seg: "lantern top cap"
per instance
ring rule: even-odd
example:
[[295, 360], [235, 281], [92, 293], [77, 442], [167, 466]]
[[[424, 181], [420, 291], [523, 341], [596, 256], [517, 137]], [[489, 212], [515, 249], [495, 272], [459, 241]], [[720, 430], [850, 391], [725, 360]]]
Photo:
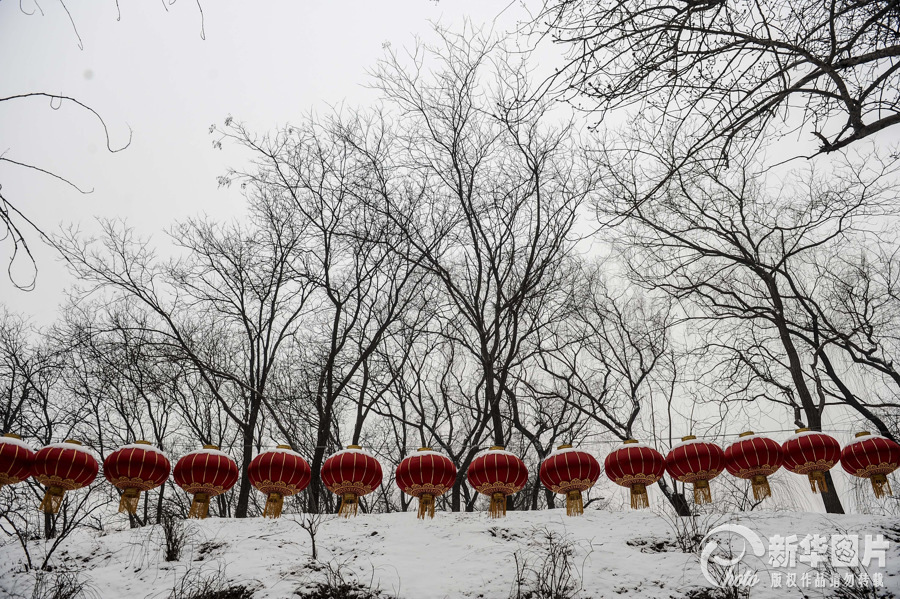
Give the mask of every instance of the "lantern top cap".
[[215, 450], [219, 450], [219, 446], [218, 445], [208, 444], [204, 444], [203, 447], [203, 449]]
[[13, 433], [7, 433], [3, 435], [3, 437], [16, 439], [18, 440], [22, 440], [22, 438], [20, 435]]
[[855, 437], [857, 438], [871, 435], [872, 434], [868, 431], [866, 431], [856, 432]]
[[638, 443], [638, 441], [634, 439], [628, 439], [624, 441], [624, 444], [634, 444]]
[[430, 447], [424, 446], [425, 447], [421, 447], [416, 451], [420, 452], [427, 451], [432, 451], [434, 450]]
[[152, 445], [152, 443], [148, 441], [144, 440], [137, 440], [133, 443], [135, 444], [144, 445]]
[[79, 441], [74, 439], [67, 439], [63, 442], [65, 443], [77, 445], [81, 446], [83, 444]]
[[490, 450], [505, 450], [505, 446], [499, 445], [495, 445], [490, 447]]
[[807, 427], [796, 428], [795, 433], [797, 433], [798, 434], [804, 432], [808, 432], [811, 430]]
[[689, 435], [684, 436], [680, 439], [683, 441], [695, 440], [696, 438], [696, 436], [691, 434]]
[[570, 444], [564, 444], [560, 445], [556, 448], [561, 450], [564, 449], [569, 449], [574, 447]]
[[279, 449], [285, 449], [292, 450], [292, 448], [290, 445], [286, 444], [280, 444], [276, 446]]
[[746, 431], [739, 434], [739, 437], [743, 437], [750, 436], [756, 434], [752, 431]]
[[352, 444], [345, 447], [348, 449], [354, 449], [358, 450], [363, 448], [359, 445]]

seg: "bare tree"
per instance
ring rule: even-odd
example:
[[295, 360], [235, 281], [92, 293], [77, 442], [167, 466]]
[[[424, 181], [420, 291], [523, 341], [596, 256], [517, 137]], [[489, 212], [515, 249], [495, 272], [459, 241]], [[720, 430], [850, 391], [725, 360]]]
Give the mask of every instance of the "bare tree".
[[[381, 184], [385, 213], [405, 235], [412, 255], [443, 289], [441, 333], [448, 335], [469, 353], [478, 368], [477, 381], [486, 406], [493, 443], [506, 446], [510, 438], [503, 414], [514, 405], [513, 372], [524, 364], [527, 340], [558, 315], [555, 307], [566, 288], [569, 262], [578, 237], [574, 224], [594, 182], [572, 122], [557, 119], [547, 101], [533, 99], [526, 62], [519, 62], [500, 45], [470, 30], [457, 35], [441, 30], [439, 47], [418, 46], [407, 61], [391, 51], [374, 72], [374, 86], [381, 90], [390, 109], [403, 118], [397, 124], [403, 144], [398, 166], [405, 167], [406, 179], [400, 184], [386, 175]], [[398, 199], [392, 184], [404, 190]], [[425, 64], [434, 65], [431, 74], [425, 72]]]
[[[644, 286], [662, 290], [698, 309], [698, 318], [735, 324], [731, 337], [737, 357], [750, 372], [772, 384], [779, 401], [802, 412], [806, 427], [821, 431], [826, 400], [817, 395], [808, 345], [796, 322], [805, 320], [803, 298], [796, 293], [804, 276], [804, 260], [811, 260], [825, 247], [837, 247], [867, 227], [868, 219], [893, 211], [889, 166], [871, 155], [864, 166], [848, 163], [825, 180], [812, 174], [778, 190], [764, 187], [765, 179], [745, 166], [729, 170], [710, 170], [698, 161], [689, 169], [681, 168], [662, 189], [646, 192], [633, 163], [607, 162], [607, 193], [597, 207], [600, 217], [625, 238], [627, 263], [631, 277]], [[822, 499], [830, 512], [843, 511], [831, 482]], [[719, 326], [713, 335], [724, 345], [728, 329]], [[758, 351], [748, 352], [745, 347], [751, 339]]]
[[693, 139], [690, 148], [716, 147], [726, 157], [733, 141], [809, 130], [820, 142], [819, 152], [832, 152], [900, 123], [900, 28], [900, 15], [894, 2], [835, 2], [769, 0], [747, 4], [710, 0], [685, 0], [673, 3], [657, 3], [650, 0], [548, 0], [534, 25], [566, 49], [567, 62], [556, 76], [560, 84], [596, 101], [601, 112], [620, 107], [635, 107], [637, 119], [643, 116], [655, 131]]
[[[375, 186], [381, 162], [372, 163], [359, 144], [376, 147], [389, 143], [390, 134], [381, 121], [357, 113], [342, 119], [340, 114], [319, 123], [311, 119], [300, 126], [289, 126], [273, 135], [256, 136], [228, 118], [220, 135], [253, 151], [253, 169], [230, 172], [223, 182], [238, 181], [274, 210], [286, 214], [303, 229], [302, 243], [297, 249], [303, 260], [302, 276], [309, 288], [311, 309], [303, 331], [295, 335], [296, 341], [308, 346], [309, 381], [301, 398], [310, 401], [299, 410], [313, 409], [316, 434], [312, 457], [313, 480], [308, 497], [315, 512], [323, 496], [319, 473], [325, 457], [341, 440], [337, 424], [341, 401], [354, 397], [357, 410], [350, 442], [359, 441], [368, 411], [365, 406], [378, 398], [387, 382], [376, 385], [370, 370], [374, 352], [413, 299], [422, 276], [416, 260], [405, 260], [407, 243], [390, 220], [372, 207], [380, 202]], [[268, 410], [278, 429], [290, 439], [292, 433], [290, 423], [279, 417], [279, 410]]]
[[[310, 291], [309, 281], [295, 273], [302, 272], [301, 231], [289, 217], [262, 208], [254, 213], [251, 227], [217, 225], [204, 221], [193, 220], [176, 226], [171, 233], [174, 243], [185, 251], [183, 259], [161, 262], [147, 243], [134, 239], [131, 230], [104, 222], [104, 236], [98, 243], [80, 240], [74, 231], [56, 239], [74, 272], [89, 286], [86, 292], [110, 293], [110, 299], [134, 300], [145, 306], [154, 319], [138, 327], [149, 327], [155, 334], [155, 340], [170, 351], [170, 356], [195, 372], [203, 386], [224, 413], [241, 431], [241, 478], [235, 515], [246, 517], [251, 487], [247, 475], [265, 399], [268, 378], [284, 344], [291, 339], [305, 310]], [[220, 440], [201, 439], [205, 444]]]

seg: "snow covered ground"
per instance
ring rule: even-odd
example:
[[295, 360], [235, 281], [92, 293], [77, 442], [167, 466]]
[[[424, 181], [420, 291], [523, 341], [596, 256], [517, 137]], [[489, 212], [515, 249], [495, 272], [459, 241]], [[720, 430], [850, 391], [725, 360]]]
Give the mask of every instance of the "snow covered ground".
[[[503, 519], [491, 520], [486, 513], [437, 513], [435, 520], [418, 521], [414, 513], [366, 514], [347, 520], [328, 515], [317, 532], [318, 562], [310, 561], [310, 536], [296, 521], [302, 517], [288, 515], [277, 521], [259, 519], [187, 521], [188, 543], [179, 561], [164, 562], [160, 527], [151, 527], [107, 533], [77, 531], [55, 552], [52, 562], [57, 569], [78, 569], [92, 596], [136, 599], [169, 597], [187, 581], [214, 580], [254, 590], [253, 597], [290, 597], [324, 579], [354, 576], [365, 585], [379, 588], [386, 596], [409, 598], [508, 598], [516, 580], [516, 559], [537, 570], [546, 563], [548, 534], [571, 549], [574, 578], [581, 590], [576, 597], [707, 597], [697, 590], [711, 586], [701, 572], [698, 555], [679, 550], [672, 518], [646, 511], [607, 512], [590, 510], [581, 518], [569, 518], [561, 509], [530, 512], [513, 512]], [[742, 525], [759, 535], [767, 547], [778, 536], [797, 535], [797, 559], [809, 557], [808, 535], [859, 534], [861, 552], [867, 535], [882, 535], [887, 544], [882, 568], [874, 557], [866, 570], [870, 577], [881, 575], [881, 595], [900, 594], [900, 523], [888, 517], [781, 512], [707, 515], [698, 519], [703, 527], [728, 523]], [[21, 546], [11, 538], [0, 549], [0, 595], [31, 598], [35, 575], [24, 571]], [[786, 574], [780, 588], [773, 588], [769, 555], [742, 562], [757, 573], [760, 582], [750, 589], [750, 598], [833, 596], [830, 586], [815, 588], [814, 577], [805, 589], [790, 588]], [[809, 565], [798, 562], [798, 567], [780, 569], [797, 574], [798, 588]], [[30, 543], [31, 556], [42, 556], [44, 541]]]

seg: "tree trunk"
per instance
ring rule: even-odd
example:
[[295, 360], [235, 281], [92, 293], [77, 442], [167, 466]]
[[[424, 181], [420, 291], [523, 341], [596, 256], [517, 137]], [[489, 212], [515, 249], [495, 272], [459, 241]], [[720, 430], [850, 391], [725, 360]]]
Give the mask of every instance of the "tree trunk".
[[492, 366], [483, 362], [483, 369], [485, 377], [485, 395], [490, 412], [493, 431], [493, 440], [495, 446], [503, 446], [505, 442], [502, 419], [500, 408], [499, 394], [495, 388], [495, 379]]
[[55, 528], [53, 519], [53, 515], [48, 513], [44, 513], [44, 533], [45, 539], [52, 539], [56, 536], [55, 532]]
[[156, 519], [155, 520], [156, 524], [161, 524], [163, 514], [164, 504], [164, 494], [166, 486], [166, 482], [164, 482], [160, 485], [158, 494], [157, 505]]
[[693, 515], [692, 511], [683, 494], [679, 493], [675, 490], [670, 490], [664, 477], [658, 481], [659, 487], [679, 517], [689, 517]]
[[[775, 322], [783, 348], [788, 358], [790, 375], [800, 400], [801, 406], [806, 418], [808, 428], [815, 431], [821, 431], [821, 413], [813, 398], [805, 379], [798, 351], [793, 341], [784, 316], [784, 306], [774, 276], [763, 276], [764, 280], [767, 286], [773, 303], [775, 318]], [[823, 504], [828, 513], [844, 514], [841, 502], [836, 493], [830, 474], [826, 472], [826, 483], [829, 491], [822, 493]]]

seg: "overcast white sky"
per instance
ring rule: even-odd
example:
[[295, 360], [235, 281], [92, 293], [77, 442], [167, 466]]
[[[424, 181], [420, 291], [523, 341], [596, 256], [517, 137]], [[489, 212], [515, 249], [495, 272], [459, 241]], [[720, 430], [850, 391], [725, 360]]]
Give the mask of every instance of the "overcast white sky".
[[[523, 5], [469, 0], [317, 1], [203, 1], [205, 40], [201, 39], [201, 19], [196, 3], [180, 0], [167, 7], [160, 2], [123, 3], [119, 22], [115, 1], [67, 2], [84, 48], [60, 3], [23, 0], [24, 14], [15, 0], [0, 1], [0, 97], [38, 91], [70, 95], [98, 110], [109, 126], [112, 146], [125, 144], [130, 126], [133, 131], [132, 145], [116, 155], [106, 151], [103, 128], [94, 117], [68, 104], [55, 112], [45, 100], [23, 100], [0, 103], [0, 149], [8, 158], [48, 169], [93, 192], [85, 196], [45, 176], [0, 162], [3, 193], [47, 230], [74, 223], [90, 230], [95, 217], [125, 217], [143, 233], [157, 235], [173, 221], [198, 214], [227, 218], [241, 215], [243, 201], [237, 189], [218, 189], [216, 178], [230, 166], [241, 166], [241, 157], [234, 152], [213, 150], [209, 126], [231, 115], [261, 132], [300, 118], [307, 112], [343, 102], [354, 106], [374, 101], [374, 92], [365, 88], [366, 72], [384, 52], [383, 43], [399, 48], [431, 35], [431, 21], [454, 27], [466, 19], [504, 32], [528, 16]], [[0, 301], [11, 310], [30, 315], [36, 324], [50, 324], [70, 280], [49, 249], [34, 243], [39, 269], [37, 289], [28, 293], [16, 290], [5, 276], [0, 277]], [[9, 258], [9, 245], [0, 246], [0, 260], [5, 268]], [[29, 276], [22, 260], [19, 278]]]

